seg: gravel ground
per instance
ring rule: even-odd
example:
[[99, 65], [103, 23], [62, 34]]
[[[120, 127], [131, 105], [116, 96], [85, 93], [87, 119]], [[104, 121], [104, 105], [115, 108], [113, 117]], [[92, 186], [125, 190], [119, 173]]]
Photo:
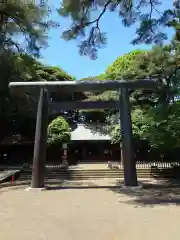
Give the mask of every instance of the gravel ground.
[[114, 188], [98, 188], [93, 189], [89, 188], [58, 189], [43, 191], [25, 191], [25, 186], [20, 186], [16, 187], [4, 187], [0, 189], [0, 239], [5, 240], [99, 240], [151, 240], [155, 239], [172, 240], [180, 240], [179, 222], [180, 216], [180, 187], [174, 188], [156, 187], [140, 190], [136, 192], [123, 192]]

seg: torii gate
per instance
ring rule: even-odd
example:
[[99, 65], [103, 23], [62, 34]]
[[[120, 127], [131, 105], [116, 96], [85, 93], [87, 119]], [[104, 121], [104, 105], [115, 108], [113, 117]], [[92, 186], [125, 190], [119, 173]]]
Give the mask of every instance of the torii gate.
[[25, 91], [33, 91], [38, 90], [40, 93], [37, 114], [36, 128], [34, 148], [32, 175], [31, 188], [44, 188], [45, 165], [46, 159], [46, 149], [47, 133], [48, 111], [48, 90], [53, 91], [57, 90], [58, 87], [64, 91], [72, 92], [95, 91], [118, 90], [120, 94], [119, 101], [91, 101], [85, 102], [81, 101], [75, 102], [66, 102], [58, 103], [60, 109], [64, 110], [71, 109], [98, 109], [102, 108], [106, 109], [111, 108], [120, 108], [120, 120], [122, 141], [121, 152], [124, 168], [124, 186], [130, 187], [137, 186], [136, 164], [133, 158], [132, 133], [132, 129], [131, 112], [130, 104], [128, 92], [129, 89], [135, 90], [136, 89], [152, 89], [152, 90], [157, 88], [157, 84], [152, 80], [146, 79], [148, 80], [140, 80], [134, 81], [130, 80], [126, 81], [113, 81], [109, 80], [99, 81], [68, 81], [34, 82], [12, 82], [9, 84], [9, 88], [18, 89], [22, 89]]

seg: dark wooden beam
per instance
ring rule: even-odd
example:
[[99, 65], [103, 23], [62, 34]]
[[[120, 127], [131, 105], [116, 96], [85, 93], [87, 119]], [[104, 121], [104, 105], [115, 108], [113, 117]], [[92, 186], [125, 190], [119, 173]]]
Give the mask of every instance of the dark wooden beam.
[[65, 102], [50, 102], [49, 104], [49, 108], [51, 111], [55, 111], [58, 112], [64, 110], [72, 110], [89, 109], [109, 109], [114, 108], [119, 109], [119, 101], [115, 101], [111, 100], [109, 101], [83, 101]]
[[130, 80], [126, 81], [110, 80], [106, 80], [80, 81], [60, 81], [32, 82], [11, 82], [9, 85], [10, 88], [19, 89], [24, 89], [24, 91], [33, 91], [38, 88], [45, 87], [50, 91], [55, 91], [59, 88], [63, 91], [71, 92], [92, 91], [100, 91], [102, 92], [108, 90], [117, 90], [121, 88], [136, 89], [141, 89], [139, 88], [148, 89], [156, 89], [157, 85], [155, 81], [147, 79], [148, 80], [135, 80], [137, 81]]

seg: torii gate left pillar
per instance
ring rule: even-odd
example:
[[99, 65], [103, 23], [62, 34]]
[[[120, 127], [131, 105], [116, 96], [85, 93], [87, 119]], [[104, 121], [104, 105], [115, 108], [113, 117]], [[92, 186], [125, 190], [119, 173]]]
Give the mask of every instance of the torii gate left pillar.
[[48, 116], [48, 92], [43, 86], [40, 90], [40, 94], [39, 99], [37, 113], [36, 128], [35, 137], [34, 152], [33, 159], [32, 176], [31, 187], [34, 188], [44, 188], [45, 165], [46, 157], [46, 148], [47, 136]]

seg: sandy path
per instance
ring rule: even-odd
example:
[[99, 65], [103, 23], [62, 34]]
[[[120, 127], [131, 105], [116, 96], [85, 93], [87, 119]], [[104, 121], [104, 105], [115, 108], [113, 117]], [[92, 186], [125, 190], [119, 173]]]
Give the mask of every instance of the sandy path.
[[179, 222], [180, 216], [180, 205], [167, 204], [161, 205], [160, 204], [147, 206], [142, 206], [135, 204], [130, 201], [135, 197], [130, 197], [126, 195], [115, 192], [109, 189], [76, 189], [58, 190], [38, 192], [27, 192], [22, 188], [17, 189], [3, 188], [0, 191], [0, 239], [5, 240], [95, 240], [151, 240], [155, 239], [172, 240], [180, 240], [180, 226]]

